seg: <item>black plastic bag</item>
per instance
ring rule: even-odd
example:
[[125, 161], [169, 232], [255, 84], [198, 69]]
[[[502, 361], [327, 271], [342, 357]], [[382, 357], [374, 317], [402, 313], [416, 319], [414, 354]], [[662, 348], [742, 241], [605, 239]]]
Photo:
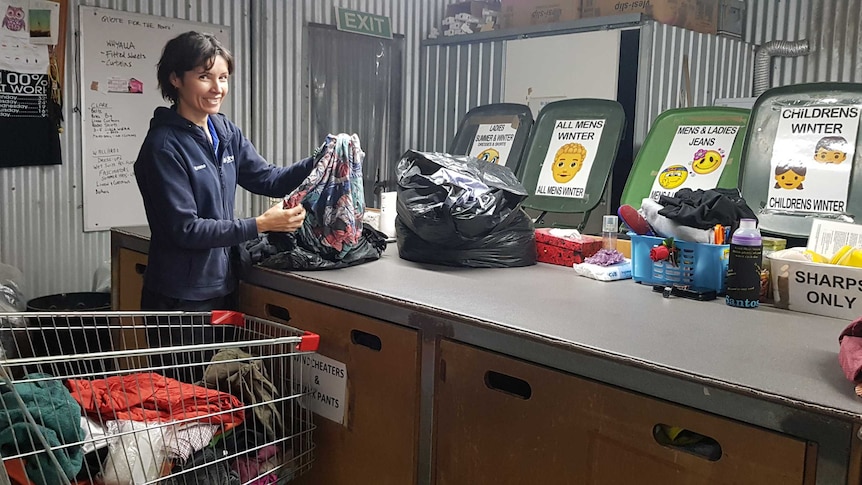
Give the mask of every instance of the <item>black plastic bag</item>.
[[459, 266], [482, 267], [509, 267], [535, 264], [536, 260], [534, 228], [531, 220], [519, 205], [528, 194], [509, 168], [469, 157], [438, 153], [428, 153], [409, 150], [403, 156], [396, 169], [398, 185], [396, 231], [399, 254], [405, 260]]
[[359, 242], [345, 255], [340, 257], [333, 251], [328, 252], [317, 246], [311, 247], [307, 241], [314, 241], [305, 224], [295, 233], [271, 232], [239, 246], [241, 264], [247, 269], [254, 265], [275, 269], [290, 270], [322, 270], [335, 269], [357, 265], [379, 259], [387, 246], [385, 235], [363, 223], [363, 232]]

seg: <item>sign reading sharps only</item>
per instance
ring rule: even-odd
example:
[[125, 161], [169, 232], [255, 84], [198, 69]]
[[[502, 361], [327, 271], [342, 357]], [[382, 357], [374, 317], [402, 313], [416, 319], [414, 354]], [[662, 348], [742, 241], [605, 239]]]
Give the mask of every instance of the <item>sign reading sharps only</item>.
[[673, 196], [679, 189], [686, 188], [694, 190], [715, 188], [727, 164], [727, 158], [739, 130], [739, 126], [697, 126], [686, 125], [678, 127], [665, 159], [655, 179], [649, 196], [657, 201], [660, 196]]
[[770, 182], [766, 210], [792, 212], [843, 213], [847, 210], [846, 205], [860, 116], [860, 105], [846, 106], [817, 106], [785, 108], [781, 110], [771, 162]]
[[300, 355], [301, 365], [293, 366], [293, 391], [297, 394], [307, 394], [299, 401], [302, 406], [323, 417], [344, 425], [347, 406], [347, 374], [346, 365], [342, 363], [318, 354]]
[[604, 119], [594, 119], [590, 120], [557, 120], [537, 182], [536, 195], [573, 198], [586, 198], [585, 190], [593, 165], [605, 123]]
[[517, 131], [511, 124], [503, 123], [501, 124], [480, 124], [477, 129], [477, 132], [470, 151], [469, 156], [477, 158], [489, 162], [505, 166]]

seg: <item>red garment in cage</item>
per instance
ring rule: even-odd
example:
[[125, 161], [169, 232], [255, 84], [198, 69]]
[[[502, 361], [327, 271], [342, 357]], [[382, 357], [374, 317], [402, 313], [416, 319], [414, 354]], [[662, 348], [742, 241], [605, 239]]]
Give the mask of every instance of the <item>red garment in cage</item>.
[[88, 414], [100, 415], [104, 420], [124, 420], [158, 422], [165, 422], [200, 418], [199, 421], [231, 428], [241, 423], [244, 418], [243, 405], [234, 395], [219, 391], [181, 382], [155, 373], [139, 373], [94, 380], [68, 380], [66, 384], [72, 396]]

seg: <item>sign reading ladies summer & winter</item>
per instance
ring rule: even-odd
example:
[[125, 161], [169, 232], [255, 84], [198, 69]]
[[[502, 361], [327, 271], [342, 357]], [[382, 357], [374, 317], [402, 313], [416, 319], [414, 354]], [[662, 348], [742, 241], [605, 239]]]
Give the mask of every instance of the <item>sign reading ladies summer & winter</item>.
[[501, 123], [499, 124], [482, 124], [478, 125], [469, 156], [477, 158], [489, 162], [505, 166], [517, 131], [510, 123]]

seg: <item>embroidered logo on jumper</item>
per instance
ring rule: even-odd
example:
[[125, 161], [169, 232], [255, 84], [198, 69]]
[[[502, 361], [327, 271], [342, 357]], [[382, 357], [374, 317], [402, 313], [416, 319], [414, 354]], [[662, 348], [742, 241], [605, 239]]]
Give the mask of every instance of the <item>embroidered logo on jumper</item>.
[[196, 171], [202, 170], [202, 169], [206, 168], [206, 164], [201, 164], [193, 167], [195, 170]]
[[234, 156], [232, 155], [228, 155], [224, 157], [223, 158], [222, 163], [225, 164], [234, 162]]

